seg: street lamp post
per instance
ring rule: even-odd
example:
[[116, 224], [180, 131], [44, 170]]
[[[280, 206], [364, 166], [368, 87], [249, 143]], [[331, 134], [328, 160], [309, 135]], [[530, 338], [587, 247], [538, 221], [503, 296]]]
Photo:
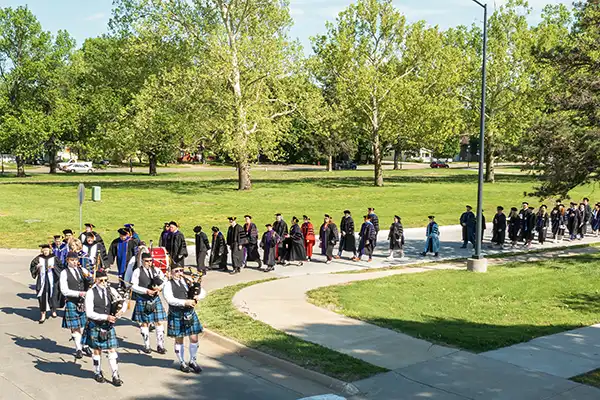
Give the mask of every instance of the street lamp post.
[[487, 41], [487, 4], [484, 4], [477, 0], [471, 0], [483, 8], [484, 13], [483, 46], [482, 75], [481, 107], [480, 118], [479, 158], [478, 185], [477, 211], [476, 240], [475, 253], [472, 259], [468, 260], [468, 269], [472, 271], [483, 272], [487, 271], [487, 260], [483, 258], [482, 249], [482, 210], [484, 171], [484, 155], [485, 133], [485, 114], [486, 92], [486, 63]]

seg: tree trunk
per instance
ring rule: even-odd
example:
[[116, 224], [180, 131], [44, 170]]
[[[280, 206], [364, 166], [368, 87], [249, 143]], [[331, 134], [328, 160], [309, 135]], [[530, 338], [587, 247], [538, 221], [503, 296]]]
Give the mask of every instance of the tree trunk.
[[238, 190], [250, 190], [252, 186], [250, 175], [250, 167], [248, 161], [241, 161], [237, 163], [238, 175]]
[[494, 153], [492, 149], [490, 149], [486, 152], [485, 156], [486, 168], [485, 178], [485, 182], [494, 183], [495, 181], [495, 157]]
[[332, 172], [333, 170], [333, 156], [331, 155], [328, 156], [327, 172]]
[[150, 154], [148, 155], [149, 159], [149, 175], [152, 176], [156, 176], [157, 174], [157, 162], [156, 155], [152, 154]]
[[52, 174], [56, 174], [57, 172], [56, 153], [56, 148], [52, 145], [50, 150], [49, 151], [49, 158], [50, 156], [49, 165], [50, 169], [49, 173]]
[[396, 170], [400, 169], [399, 168], [399, 164], [400, 152], [398, 149], [395, 149], [394, 152], [394, 165], [393, 169]]
[[379, 136], [378, 133], [373, 133], [373, 153], [374, 175], [374, 182], [375, 186], [382, 187], [383, 185], [382, 157], [381, 153]]
[[16, 157], [17, 169], [17, 177], [24, 177], [26, 176], [24, 166], [25, 168], [25, 163], [22, 157], [18, 156]]

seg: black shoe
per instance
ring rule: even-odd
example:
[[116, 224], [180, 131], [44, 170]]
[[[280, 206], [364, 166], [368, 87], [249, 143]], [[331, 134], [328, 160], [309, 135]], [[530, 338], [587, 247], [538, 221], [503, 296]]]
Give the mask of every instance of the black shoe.
[[103, 383], [105, 382], [105, 378], [103, 376], [102, 372], [98, 373], [95, 373], [94, 376], [95, 381], [99, 383]]
[[199, 374], [201, 371], [202, 373], [202, 368], [194, 361], [193, 361], [189, 363], [189, 367], [194, 373]]
[[167, 351], [166, 350], [164, 347], [159, 347], [161, 346], [157, 347], [157, 353], [162, 354], [166, 354]]
[[463, 249], [468, 248], [466, 247], [468, 246], [464, 245], [459, 248]]
[[141, 350], [146, 354], [150, 354], [151, 353], [151, 349], [149, 347], [145, 347]]
[[91, 357], [93, 354], [92, 350], [88, 347], [90, 346], [84, 346], [83, 348], [83, 352], [86, 356]]
[[439, 257], [439, 253], [438, 255], [437, 251], [434, 255], [434, 257]]
[[45, 322], [45, 318], [44, 320], [39, 320], [38, 322], [39, 324], [43, 324]]
[[269, 272], [274, 271], [274, 267], [273, 266], [269, 266], [265, 271], [265, 272]]
[[77, 359], [81, 359], [83, 358], [83, 354], [82, 350], [77, 350], [75, 354], [75, 358]]
[[185, 363], [181, 363], [180, 367], [180, 371], [181, 371], [185, 373], [189, 373], [190, 371], [190, 367]]
[[120, 378], [118, 374], [118, 373], [113, 375], [112, 382], [114, 386], [118, 387], [122, 386], [123, 382]]
[[427, 253], [423, 252], [422, 251], [421, 256], [426, 256], [426, 254]]

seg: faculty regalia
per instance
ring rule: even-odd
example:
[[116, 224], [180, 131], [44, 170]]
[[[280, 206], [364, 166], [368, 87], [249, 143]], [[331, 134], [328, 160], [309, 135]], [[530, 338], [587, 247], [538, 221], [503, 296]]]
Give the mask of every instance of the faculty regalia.
[[471, 211], [466, 211], [461, 215], [460, 219], [460, 223], [462, 227], [462, 234], [463, 246], [466, 246], [469, 241], [475, 246], [476, 237], [475, 232], [476, 234], [476, 218], [475, 214]]
[[543, 244], [545, 241], [549, 224], [549, 217], [547, 213], [542, 214], [538, 212], [536, 216], [536, 230], [538, 233], [538, 237], [539, 243]]
[[297, 223], [292, 225], [290, 231], [288, 240], [287, 251], [285, 256], [285, 260], [291, 262], [297, 261], [304, 262], [306, 259], [306, 254], [304, 244], [304, 238], [302, 234], [300, 226]]
[[61, 294], [59, 288], [60, 273], [62, 268], [58, 259], [53, 253], [48, 256], [40, 254], [31, 261], [30, 267], [30, 271], [32, 278], [36, 279], [36, 294], [39, 304], [40, 311], [43, 312], [49, 311], [54, 312], [60, 307]]
[[91, 276], [85, 279], [82, 267], [75, 268], [69, 267], [63, 269], [60, 274], [60, 289], [62, 294], [66, 299], [65, 310], [62, 323], [62, 328], [73, 329], [83, 329], [86, 325], [87, 319], [85, 311], [85, 298], [80, 296], [79, 293], [87, 291], [90, 284]]
[[[106, 245], [105, 244], [102, 238], [98, 232], [94, 231], [90, 232], [94, 235], [95, 239], [95, 241], [102, 244], [102, 245]], [[79, 240], [83, 243], [85, 243], [86, 236], [87, 232], [82, 232], [79, 237]]]
[[163, 230], [159, 238], [159, 247], [169, 248], [172, 234], [167, 228], [167, 230]]
[[231, 254], [232, 264], [233, 268], [238, 270], [242, 267], [243, 263], [243, 249], [238, 248], [244, 245], [247, 241], [246, 235], [244, 230], [241, 225], [237, 224], [234, 226], [230, 226], [228, 230], [227, 237], [227, 243], [230, 248]]
[[436, 256], [439, 252], [440, 247], [439, 234], [439, 230], [438, 225], [435, 221], [429, 223], [426, 229], [426, 240], [424, 249], [423, 253], [425, 254], [429, 252], [433, 252]]
[[533, 240], [535, 234], [536, 220], [536, 214], [530, 210], [528, 214], [527, 215], [528, 233], [527, 237], [527, 241], [530, 242]]
[[255, 224], [251, 222], [251, 223], [244, 226], [247, 239], [247, 243], [244, 247], [245, 253], [245, 261], [256, 261], [261, 262], [259, 253], [258, 248], [258, 230]]
[[394, 222], [390, 227], [390, 231], [388, 235], [389, 245], [389, 250], [402, 250], [404, 244], [403, 225], [399, 222]]
[[583, 238], [586, 232], [586, 231], [585, 210], [576, 209], [577, 213], [578, 222], [579, 222], [577, 226], [577, 236], [578, 234], [580, 238]]
[[206, 270], [206, 257], [208, 252], [211, 248], [208, 238], [205, 232], [201, 231], [196, 233], [195, 238], [196, 265], [199, 270]]
[[380, 230], [379, 220], [377, 215], [373, 212], [374, 213], [369, 214], [371, 218], [370, 220], [373, 225], [375, 233], [375, 237], [373, 241], [373, 249], [375, 249], [377, 241], [377, 237]]
[[215, 269], [227, 269], [227, 257], [228, 253], [227, 246], [225, 239], [221, 231], [213, 233], [211, 251], [209, 262], [210, 268]]
[[579, 225], [579, 221], [578, 219], [579, 215], [578, 210], [571, 208], [567, 211], [567, 228], [572, 239], [576, 236], [578, 227]]
[[340, 225], [340, 236], [339, 253], [341, 254], [342, 251], [349, 251], [356, 255], [356, 246], [355, 229], [355, 225], [352, 216], [343, 216]]
[[202, 332], [203, 328], [193, 307], [184, 306], [188, 296], [188, 286], [184, 278], [178, 280], [173, 278], [165, 284], [164, 292], [165, 298], [169, 306], [167, 319], [168, 323], [167, 336], [175, 338], [179, 338], [198, 334]]
[[187, 247], [184, 235], [181, 231], [177, 230], [176, 232], [173, 232], [169, 242], [169, 246], [167, 249], [169, 253], [170, 258], [173, 264], [181, 266], [185, 266], [185, 259], [188, 255]]
[[362, 256], [364, 254], [368, 255], [370, 259], [375, 248], [375, 244], [376, 232], [374, 226], [371, 221], [366, 221], [361, 225], [361, 230], [359, 234], [360, 238], [359, 247], [359, 256]]
[[312, 258], [314, 243], [315, 245], [316, 239], [313, 224], [309, 221], [304, 222], [301, 228], [304, 239], [305, 250], [308, 258]]
[[108, 259], [110, 265], [117, 263], [117, 271], [120, 278], [123, 278], [127, 269], [129, 264], [135, 263], [135, 256], [137, 253], [137, 241], [129, 237], [122, 241], [120, 237], [113, 240], [108, 251]]
[[326, 255], [328, 260], [332, 260], [331, 259], [333, 255], [333, 250], [335, 245], [339, 239], [337, 227], [334, 223], [330, 223], [326, 224], [322, 224], [320, 229], [321, 253], [322, 255]]
[[516, 214], [510, 217], [509, 216], [508, 227], [508, 231], [509, 239], [512, 243], [516, 243], [519, 239], [519, 234], [521, 227], [521, 220], [520, 215]]
[[592, 209], [589, 203], [585, 205], [585, 208], [583, 214], [583, 218], [584, 220], [582, 228], [582, 237], [586, 235], [587, 233], [587, 226], [590, 221], [592, 217]]
[[596, 209], [595, 208], [592, 212], [592, 216], [590, 221], [593, 232], [596, 233], [599, 229], [600, 231], [600, 210]]
[[491, 242], [502, 246], [505, 242], [506, 231], [507, 225], [506, 215], [504, 213], [500, 213], [495, 215], [493, 221], [493, 231], [492, 238]]
[[80, 260], [81, 266], [89, 271], [93, 271], [94, 267], [106, 269], [110, 265], [108, 255], [105, 248], [103, 243], [95, 241], [91, 246], [87, 242], [83, 242], [82, 247], [82, 256]]
[[263, 250], [263, 263], [269, 267], [274, 267], [277, 261], [275, 257], [276, 247], [280, 239], [275, 231], [271, 230], [264, 233], [261, 240], [260, 246]]
[[286, 243], [284, 240], [285, 236], [289, 233], [288, 230], [288, 226], [286, 222], [282, 219], [281, 221], [275, 221], [272, 226], [274, 231], [276, 232], [280, 239], [280, 240], [276, 249], [276, 258], [279, 260], [283, 260], [285, 255], [286, 247]]
[[554, 207], [550, 214], [551, 229], [553, 237], [554, 238], [556, 238], [559, 228], [560, 225], [559, 221], [560, 215], [560, 208], [558, 207]]
[[519, 232], [520, 239], [529, 242], [533, 239], [533, 232], [535, 225], [535, 214], [529, 210], [522, 210], [519, 212], [520, 222], [520, 234]]

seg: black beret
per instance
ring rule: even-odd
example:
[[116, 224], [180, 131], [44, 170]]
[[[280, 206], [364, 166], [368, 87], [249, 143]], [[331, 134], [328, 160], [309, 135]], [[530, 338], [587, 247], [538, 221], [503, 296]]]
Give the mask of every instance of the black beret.
[[170, 220], [169, 225], [172, 225], [178, 227], [178, 225], [175, 221], [171, 221]]
[[202, 231], [202, 227], [198, 225], [199, 226], [194, 227], [193, 231], [196, 233], [198, 233]]
[[219, 230], [219, 228], [215, 226], [214, 226], [210, 229], [214, 232], [218, 232]]

